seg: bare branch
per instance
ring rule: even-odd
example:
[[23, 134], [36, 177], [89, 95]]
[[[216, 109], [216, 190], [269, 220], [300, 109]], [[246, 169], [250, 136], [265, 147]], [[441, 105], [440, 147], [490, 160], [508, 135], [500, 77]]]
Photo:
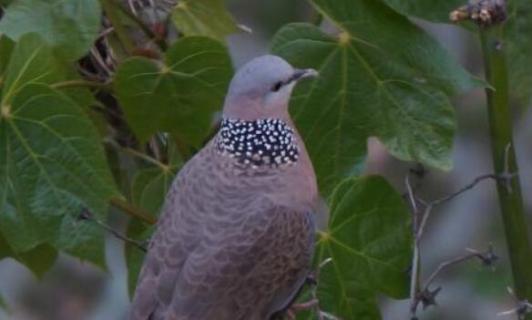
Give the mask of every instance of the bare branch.
[[98, 219], [94, 217], [92, 213], [86, 209], [83, 209], [79, 216], [80, 219], [94, 222], [94, 223], [102, 228], [117, 238], [125, 242], [130, 244], [144, 252], [147, 252], [147, 249], [143, 243], [132, 239], [122, 234]]
[[[413, 216], [414, 249], [411, 266], [410, 297], [411, 303], [410, 307], [411, 319], [417, 319], [416, 314], [419, 304], [422, 303], [424, 307], [435, 304], [435, 299], [440, 289], [439, 288], [433, 291], [429, 290], [430, 285], [439, 274], [447, 268], [451, 266], [476, 257], [486, 264], [492, 265], [497, 258], [493, 253], [492, 248], [486, 253], [481, 253], [477, 251], [472, 251], [467, 255], [456, 258], [442, 263], [429, 277], [425, 286], [421, 290], [419, 285], [420, 271], [420, 243], [424, 233], [425, 228], [434, 208], [437, 206], [453, 200], [462, 194], [472, 189], [480, 183], [490, 179], [507, 181], [509, 179], [513, 178], [514, 175], [506, 173], [502, 175], [490, 174], [486, 174], [476, 177], [473, 181], [456, 191], [438, 199], [428, 202], [424, 201], [416, 196], [410, 180], [410, 175], [415, 172], [410, 171], [404, 181], [407, 192], [406, 196], [412, 208]], [[422, 213], [418, 204], [422, 204], [424, 207]]]
[[342, 320], [329, 313], [322, 311], [319, 304], [319, 299], [317, 295], [318, 280], [320, 272], [320, 270], [328, 264], [332, 262], [332, 258], [327, 258], [320, 263], [315, 271], [310, 273], [307, 277], [307, 283], [309, 283], [311, 287], [311, 300], [304, 302], [295, 304], [289, 307], [286, 314], [289, 319], [295, 319], [297, 312], [305, 310], [313, 310], [317, 316], [319, 320]]
[[428, 278], [424, 287], [427, 288], [431, 285], [436, 278], [438, 276], [444, 271], [450, 267], [472, 259], [478, 259], [486, 266], [492, 266], [498, 258], [493, 251], [493, 247], [490, 245], [488, 251], [482, 252], [472, 249], [468, 249], [469, 253], [447, 261], [442, 262], [436, 269]]
[[507, 289], [509, 293], [515, 301], [516, 305], [515, 307], [509, 310], [501, 312], [496, 315], [500, 316], [513, 315], [517, 315], [519, 320], [525, 319], [528, 314], [532, 314], [532, 302], [531, 304], [528, 300], [524, 300], [522, 301], [518, 300], [512, 288], [508, 287]]

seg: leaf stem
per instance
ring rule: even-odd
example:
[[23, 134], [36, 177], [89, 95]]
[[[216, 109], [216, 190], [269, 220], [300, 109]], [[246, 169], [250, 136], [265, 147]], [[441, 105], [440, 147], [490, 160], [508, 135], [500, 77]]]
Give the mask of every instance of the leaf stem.
[[110, 84], [106, 83], [92, 81], [78, 79], [74, 80], [69, 80], [55, 83], [49, 86], [54, 89], [70, 88], [83, 87], [88, 87], [104, 89], [110, 89]]
[[109, 145], [120, 151], [130, 155], [138, 158], [144, 161], [152, 164], [158, 167], [164, 172], [168, 172], [172, 169], [171, 168], [170, 166], [144, 153], [139, 151], [132, 148], [122, 146], [115, 141], [111, 139], [106, 139], [104, 142]]
[[146, 253], [147, 249], [142, 242], [129, 238], [102, 221], [96, 218], [89, 212], [84, 212], [80, 218], [85, 219], [91, 221], [97, 225], [111, 234], [118, 239], [124, 241], [124, 242], [132, 245], [142, 251]]
[[[496, 175], [507, 175], [518, 172], [512, 134], [512, 124], [509, 106], [508, 77], [503, 38], [503, 25], [498, 25], [490, 28], [480, 27], [480, 37], [484, 59], [486, 78], [492, 87], [486, 89], [488, 109], [490, 135], [492, 147], [492, 156]], [[502, 217], [515, 287], [515, 292], [518, 298], [532, 300], [532, 255], [523, 205], [519, 176], [516, 174], [504, 181], [498, 180], [497, 189]], [[528, 315], [525, 319], [530, 320], [532, 316]]]
[[140, 208], [134, 206], [128, 202], [122, 199], [117, 197], [110, 198], [110, 204], [131, 216], [141, 220], [147, 223], [152, 225], [156, 223], [156, 219], [149, 213]]
[[132, 55], [135, 49], [135, 45], [129, 37], [126, 30], [121, 22], [119, 13], [116, 9], [115, 5], [113, 5], [113, 0], [100, 0], [102, 6], [107, 17], [111, 23], [113, 27], [115, 33], [122, 46], [128, 55]]

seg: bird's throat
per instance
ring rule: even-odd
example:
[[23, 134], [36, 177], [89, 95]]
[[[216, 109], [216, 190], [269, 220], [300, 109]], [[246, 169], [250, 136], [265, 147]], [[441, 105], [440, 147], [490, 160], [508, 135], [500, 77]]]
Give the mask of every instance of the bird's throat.
[[254, 168], [267, 166], [272, 167], [278, 167], [284, 165], [289, 165], [297, 162], [299, 158], [299, 150], [293, 129], [287, 124], [279, 119], [274, 119], [270, 118], [251, 121], [247, 121], [235, 119], [224, 118], [221, 123], [221, 127], [216, 139], [217, 150], [221, 153], [229, 156], [235, 159], [239, 165], [249, 166]]

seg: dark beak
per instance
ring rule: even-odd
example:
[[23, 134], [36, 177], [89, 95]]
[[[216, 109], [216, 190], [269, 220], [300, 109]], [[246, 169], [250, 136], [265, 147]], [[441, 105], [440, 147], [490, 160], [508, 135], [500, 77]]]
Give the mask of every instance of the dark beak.
[[312, 69], [295, 69], [292, 79], [294, 81], [298, 81], [305, 78], [316, 77], [317, 77], [319, 73], [316, 70]]

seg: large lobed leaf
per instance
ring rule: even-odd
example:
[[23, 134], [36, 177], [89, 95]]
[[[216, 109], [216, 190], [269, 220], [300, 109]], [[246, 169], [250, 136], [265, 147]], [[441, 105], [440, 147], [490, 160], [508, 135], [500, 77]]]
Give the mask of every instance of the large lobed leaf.
[[226, 36], [237, 31], [237, 26], [229, 12], [225, 8], [223, 0], [180, 0], [172, 12], [172, 20], [177, 28], [186, 35], [198, 35], [211, 37], [223, 41]]
[[329, 35], [312, 25], [300, 23], [287, 25], [278, 32], [273, 41], [273, 51], [287, 59], [296, 67], [314, 67], [321, 75], [313, 82], [301, 87], [296, 91], [292, 104], [296, 123], [304, 137], [318, 175], [322, 191], [329, 192], [342, 177], [358, 172], [364, 161], [366, 153], [366, 141], [369, 136], [377, 136], [393, 155], [401, 159], [417, 161], [441, 169], [448, 169], [452, 166], [450, 156], [455, 126], [454, 112], [447, 97], [475, 86], [475, 80], [464, 70], [431, 38], [407, 19], [377, 0], [314, 0], [315, 7], [341, 30], [338, 35]]
[[99, 32], [101, 20], [101, 11], [99, 1], [93, 0], [18, 0], [10, 4], [0, 22], [0, 32], [15, 40], [19, 40], [25, 34], [34, 32], [39, 34], [51, 45], [55, 48], [62, 57], [71, 60], [78, 59], [88, 52]]
[[321, 308], [330, 313], [343, 319], [378, 319], [377, 294], [383, 293], [394, 298], [403, 298], [407, 296], [409, 279], [408, 270], [411, 257], [411, 247], [412, 243], [409, 212], [401, 196], [381, 177], [372, 176], [360, 178], [353, 178], [345, 180], [336, 188], [331, 197], [331, 214], [328, 229], [320, 233], [316, 257], [318, 264], [329, 258], [333, 259], [321, 268], [319, 275], [318, 294]]
[[[0, 232], [14, 253], [9, 256], [22, 257], [42, 248], [51, 252], [50, 258], [55, 256], [55, 250], [61, 250], [103, 265], [103, 231], [92, 222], [79, 220], [80, 213], [87, 209], [96, 217], [103, 218], [107, 209], [107, 202], [116, 192], [96, 130], [86, 115], [75, 102], [61, 93], [50, 88], [49, 84], [65, 78], [52, 55], [52, 50], [36, 35], [30, 34], [21, 38], [15, 46], [2, 75], [5, 80], [0, 103]], [[18, 259], [31, 265], [35, 259]]]
[[161, 65], [154, 61], [144, 58], [132, 58], [119, 66], [115, 80], [115, 85], [118, 99], [123, 108], [129, 124], [140, 140], [145, 141], [154, 133], [164, 131], [174, 133], [182, 140], [197, 146], [202, 142], [209, 130], [215, 111], [221, 108], [225, 94], [232, 72], [231, 62], [225, 47], [217, 41], [203, 37], [186, 37], [175, 42], [166, 53], [165, 65]]
[[10, 257], [23, 264], [34, 273], [37, 277], [41, 278], [44, 274], [52, 266], [56, 259], [57, 255], [57, 250], [47, 244], [43, 244], [36, 246], [36, 247], [24, 252], [15, 252], [0, 232], [0, 260], [4, 258]]
[[[532, 43], [529, 39], [532, 32], [532, 2], [528, 0], [514, 0], [508, 2], [508, 20], [505, 26], [505, 34], [506, 40], [503, 44], [507, 50], [511, 84], [510, 88], [512, 95], [525, 103], [529, 102], [532, 95], [532, 56], [529, 54], [532, 50]], [[432, 21], [439, 22], [449, 22], [449, 13], [462, 5], [468, 4], [466, 0], [436, 0], [432, 1], [420, 0], [384, 0], [392, 7], [405, 15], [418, 17]]]

